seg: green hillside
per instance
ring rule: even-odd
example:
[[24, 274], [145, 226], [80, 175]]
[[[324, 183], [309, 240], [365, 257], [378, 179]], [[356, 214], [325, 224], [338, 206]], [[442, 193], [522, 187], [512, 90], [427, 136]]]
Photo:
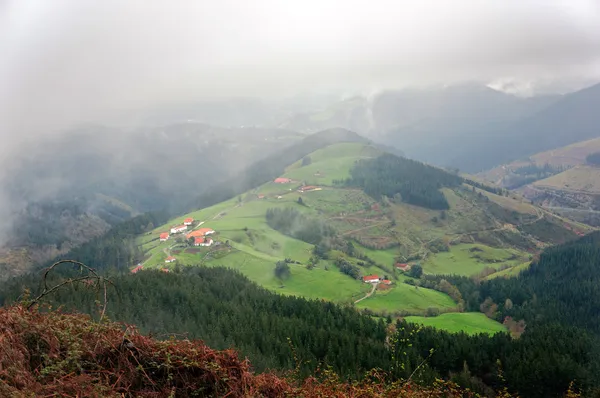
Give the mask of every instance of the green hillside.
[[[406, 263], [410, 267], [421, 267], [426, 274], [450, 274], [481, 277], [501, 272], [510, 275], [512, 269], [530, 261], [533, 254], [549, 244], [578, 236], [564, 226], [567, 222], [537, 208], [463, 183], [461, 178], [422, 164], [387, 154], [366, 143], [355, 142], [334, 144], [310, 153], [283, 170], [283, 183], [268, 182], [220, 203], [189, 213], [138, 237], [137, 243], [144, 252], [143, 268], [173, 268], [190, 266], [225, 267], [236, 269], [261, 286], [278, 293], [350, 304], [376, 314], [397, 316], [435, 314], [457, 310], [460, 298], [448, 296], [449, 292], [428, 289], [396, 267], [396, 263]], [[210, 247], [193, 247], [184, 234], [173, 235], [165, 242], [159, 242], [159, 235], [182, 223], [187, 218], [194, 218], [194, 223], [186, 233], [206, 227], [215, 231], [210, 237], [214, 242]], [[368, 274], [391, 280], [389, 285], [381, 283], [376, 288], [361, 279]], [[453, 330], [454, 326], [441, 322], [437, 326]], [[175, 257], [174, 263], [164, 263], [168, 256]], [[276, 275], [276, 264], [286, 270]], [[463, 327], [471, 328], [466, 320]]]
[[506, 329], [499, 323], [488, 318], [482, 313], [447, 313], [434, 317], [427, 317], [411, 316], [404, 318], [407, 322], [420, 324], [446, 330], [454, 333], [463, 332], [470, 334], [476, 334], [480, 333], [493, 334], [500, 332], [506, 332]]

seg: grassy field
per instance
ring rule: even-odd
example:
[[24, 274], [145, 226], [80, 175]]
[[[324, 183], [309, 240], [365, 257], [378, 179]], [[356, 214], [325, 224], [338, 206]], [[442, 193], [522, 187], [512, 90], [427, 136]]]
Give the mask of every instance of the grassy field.
[[311, 160], [311, 164], [305, 166], [301, 166], [301, 161], [295, 163], [288, 168], [283, 176], [294, 180], [303, 181], [309, 185], [332, 185], [333, 180], [342, 180], [348, 178], [350, 175], [349, 171], [357, 160], [376, 156], [381, 153], [376, 149], [368, 145], [353, 143], [341, 143], [324, 148], [314, 152], [310, 156]]
[[519, 198], [507, 197], [498, 195], [476, 188], [476, 192], [479, 193], [480, 192], [487, 197], [493, 202], [505, 208], [519, 213], [533, 215], [538, 215], [535, 207], [529, 203], [526, 202], [523, 198]]
[[450, 297], [440, 292], [430, 289], [412, 286], [404, 283], [398, 283], [388, 290], [382, 291], [378, 291], [372, 296], [356, 304], [356, 308], [367, 308], [377, 312], [386, 312], [390, 313], [401, 310], [416, 314], [424, 313], [429, 308], [436, 308], [442, 311], [455, 308], [456, 304]]
[[580, 165], [582, 166], [577, 166], [563, 172], [542, 180], [537, 181], [533, 183], [534, 186], [545, 187], [555, 189], [561, 189], [594, 193], [600, 193], [600, 168], [596, 167]]
[[521, 272], [526, 269], [529, 268], [530, 262], [525, 262], [525, 263], [509, 268], [500, 271], [490, 275], [485, 278], [487, 280], [500, 277], [508, 278], [513, 277], [517, 277], [520, 273]]
[[283, 282], [274, 276], [274, 261], [267, 261], [261, 257], [257, 257], [243, 251], [237, 251], [220, 258], [207, 262], [206, 266], [219, 266], [228, 267], [239, 271], [251, 280], [268, 289], [283, 294], [294, 295], [314, 299], [324, 299], [336, 302], [350, 302], [364, 296], [370, 287], [365, 284], [340, 273], [336, 266], [328, 265], [328, 270], [325, 270], [324, 263], [320, 266], [311, 270], [302, 265], [290, 264], [291, 276]]
[[448, 331], [453, 333], [464, 332], [471, 335], [483, 333], [488, 334], [493, 334], [501, 332], [506, 332], [506, 328], [501, 324], [488, 318], [482, 313], [447, 313], [434, 317], [411, 316], [405, 317], [406, 322], [416, 323]]
[[475, 275], [481, 272], [484, 268], [489, 267], [496, 269], [505, 266], [513, 267], [522, 263], [524, 258], [524, 254], [514, 249], [504, 249], [494, 248], [480, 244], [460, 244], [462, 245], [451, 246], [449, 252], [443, 252], [431, 255], [427, 259], [422, 265], [426, 273], [435, 274], [452, 274], [468, 276]]

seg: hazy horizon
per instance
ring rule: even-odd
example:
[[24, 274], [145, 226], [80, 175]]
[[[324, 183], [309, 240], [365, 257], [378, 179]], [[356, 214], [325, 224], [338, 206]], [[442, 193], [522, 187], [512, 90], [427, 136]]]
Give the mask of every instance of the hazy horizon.
[[600, 80], [600, 4], [594, 1], [513, 1], [498, 3], [464, 0], [449, 2], [325, 1], [282, 2], [265, 0], [249, 3], [231, 0], [194, 2], [134, 1], [9, 1], [0, 4], [0, 33], [4, 39], [0, 48], [0, 129], [5, 140], [26, 134], [42, 134], [82, 122], [99, 122], [127, 112], [207, 99], [235, 97], [280, 98], [303, 94], [325, 93], [356, 94], [413, 86], [449, 84], [465, 81], [477, 81], [521, 95], [572, 91]]

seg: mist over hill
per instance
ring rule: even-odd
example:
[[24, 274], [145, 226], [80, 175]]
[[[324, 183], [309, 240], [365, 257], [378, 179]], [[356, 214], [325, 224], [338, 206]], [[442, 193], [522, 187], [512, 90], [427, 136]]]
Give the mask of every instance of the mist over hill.
[[3, 176], [3, 198], [0, 209], [4, 217], [2, 229], [2, 262], [12, 262], [15, 270], [54, 256], [103, 233], [111, 226], [143, 212], [160, 210], [179, 211], [194, 197], [208, 190], [219, 181], [232, 177], [251, 164], [298, 141], [303, 136], [287, 130], [259, 128], [222, 128], [200, 123], [187, 122], [128, 131], [96, 125], [85, 126], [23, 146], [11, 157]]

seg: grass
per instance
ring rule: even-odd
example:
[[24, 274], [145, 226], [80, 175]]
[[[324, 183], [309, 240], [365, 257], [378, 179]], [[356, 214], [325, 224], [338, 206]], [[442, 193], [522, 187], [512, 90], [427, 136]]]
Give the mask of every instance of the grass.
[[390, 313], [400, 311], [404, 311], [415, 314], [422, 314], [429, 308], [436, 308], [442, 311], [452, 309], [456, 307], [456, 303], [448, 296], [435, 290], [417, 287], [402, 283], [394, 284], [391, 289], [382, 291], [378, 290], [374, 295], [356, 304], [356, 308], [368, 308], [377, 312], [386, 312]]
[[324, 299], [336, 302], [348, 302], [353, 301], [365, 295], [369, 288], [366, 284], [342, 274], [334, 265], [329, 264], [325, 270], [326, 263], [322, 263], [319, 267], [309, 270], [304, 265], [290, 264], [291, 276], [283, 281], [276, 278], [274, 274], [275, 263], [242, 251], [237, 251], [221, 258], [207, 262], [206, 266], [225, 266], [239, 271], [245, 275], [251, 280], [268, 289], [282, 294], [293, 295], [313, 299]]
[[506, 332], [506, 328], [501, 324], [488, 318], [482, 313], [447, 313], [434, 317], [409, 316], [404, 318], [407, 322], [420, 324], [444, 330], [453, 333], [464, 332], [473, 335], [482, 333], [491, 335], [497, 333]]
[[559, 190], [563, 189], [566, 190], [586, 192], [593, 193], [600, 193], [600, 168], [596, 167], [580, 165], [545, 179], [534, 182], [533, 185], [541, 187]]
[[[399, 246], [384, 250], [372, 250], [355, 243], [356, 249], [370, 257], [389, 272], [374, 266], [361, 266], [362, 274], [387, 275], [394, 279], [393, 265], [395, 258], [423, 252], [428, 241], [488, 228], [496, 223], [475, 200], [471, 191], [443, 189], [451, 208], [444, 213], [402, 203], [386, 206], [380, 204], [380, 210], [371, 210], [375, 200], [360, 190], [332, 187], [333, 180], [346, 178], [355, 161], [377, 155], [378, 151], [364, 144], [346, 143], [323, 148], [311, 154], [311, 164], [303, 167], [300, 160], [287, 168], [284, 176], [299, 181], [291, 184], [277, 184], [270, 182], [222, 203], [184, 215], [138, 238], [138, 243], [149, 257], [144, 264], [149, 267], [164, 267], [165, 251], [175, 243], [173, 239], [166, 242], [158, 242], [158, 234], [190, 217], [217, 231], [213, 239], [223, 243], [228, 241], [232, 248], [217, 251], [213, 248], [203, 249], [198, 253], [175, 253], [178, 264], [184, 266], [196, 265], [230, 267], [244, 274], [251, 280], [268, 289], [279, 293], [350, 304], [369, 292], [370, 286], [341, 273], [332, 261], [322, 261], [317, 268], [310, 270], [306, 268], [313, 246], [280, 233], [267, 226], [265, 215], [268, 208], [293, 207], [299, 211], [326, 220], [341, 233], [359, 230], [361, 239], [384, 237], [398, 241]], [[431, 255], [423, 264], [426, 273], [469, 275], [477, 274], [486, 267], [514, 267], [524, 262], [523, 253], [510, 249], [496, 249], [484, 245], [463, 244], [451, 247], [451, 252]], [[424, 314], [428, 308], [436, 308], [442, 312], [455, 309], [456, 305], [449, 296], [431, 289], [419, 288], [400, 282], [388, 290], [382, 290], [357, 304], [357, 308], [368, 308], [379, 314], [403, 311], [414, 314]], [[278, 280], [274, 274], [275, 263], [286, 258], [301, 262], [291, 265], [291, 277], [284, 281]], [[319, 191], [297, 193], [300, 181], [324, 187]], [[509, 199], [498, 197], [501, 206], [512, 206]], [[304, 198], [305, 206], [297, 204], [298, 197]], [[348, 258], [351, 263], [357, 265], [358, 259]], [[265, 199], [258, 199], [259, 194], [265, 195]]]
[[363, 247], [356, 243], [354, 245], [357, 250], [362, 253], [366, 255], [373, 260], [378, 264], [393, 270], [393, 267], [395, 263], [395, 259], [398, 254], [398, 250], [393, 248], [389, 249], [381, 250], [376, 250]]
[[502, 270], [490, 275], [485, 278], [487, 280], [496, 278], [501, 277], [507, 278], [514, 277], [518, 277], [518, 276], [522, 271], [527, 269], [528, 267], [529, 269], [530, 262], [525, 262], [525, 263], [512, 267]]
[[494, 194], [487, 191], [476, 188], [475, 191], [484, 195], [492, 201], [500, 206], [519, 213], [533, 215], [538, 215], [535, 207], [529, 203], [525, 202], [523, 198], [516, 199], [511, 197], [507, 197]]
[[429, 256], [426, 261], [422, 264], [425, 272], [431, 274], [457, 275], [470, 276], [480, 273], [484, 268], [489, 267], [496, 269], [507, 266], [511, 267], [521, 264], [524, 258], [524, 254], [514, 249], [504, 249], [494, 248], [480, 244], [459, 244], [461, 245], [451, 246], [449, 252], [442, 252], [435, 254]]
[[360, 159], [369, 158], [379, 155], [381, 152], [374, 148], [368, 145], [356, 143], [339, 143], [313, 152], [310, 156], [311, 160], [311, 164], [305, 166], [301, 166], [301, 161], [295, 163], [288, 167], [284, 176], [296, 180], [303, 181], [310, 185], [332, 185], [334, 180], [342, 180], [350, 177], [350, 170], [356, 161]]

